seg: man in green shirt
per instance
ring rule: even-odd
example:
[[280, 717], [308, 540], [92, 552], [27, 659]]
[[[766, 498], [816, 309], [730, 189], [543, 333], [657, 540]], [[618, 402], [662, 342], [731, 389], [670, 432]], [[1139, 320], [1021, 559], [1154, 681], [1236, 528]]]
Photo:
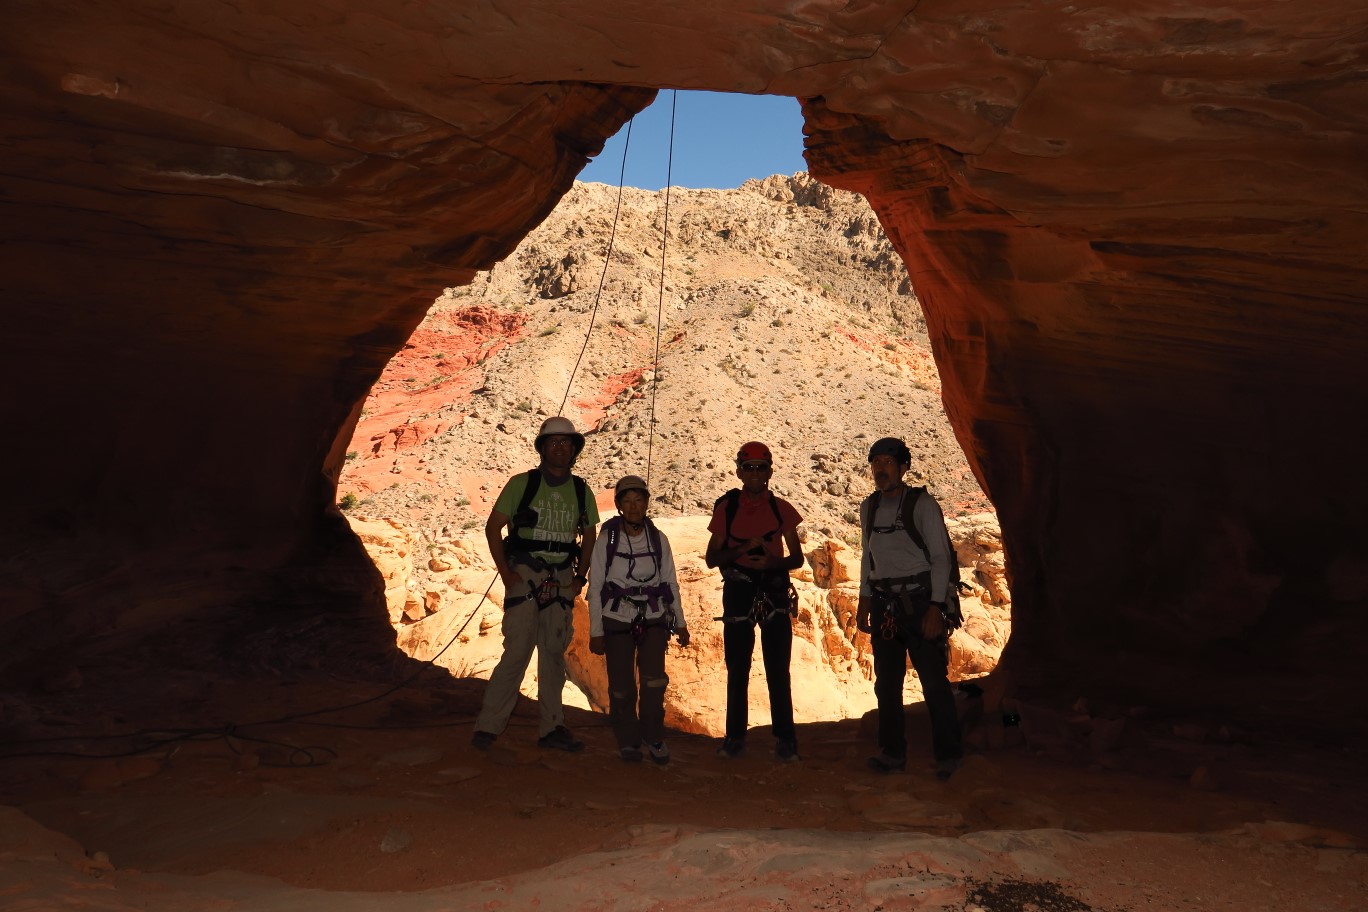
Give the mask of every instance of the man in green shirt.
[[558, 416], [544, 421], [533, 445], [542, 458], [538, 468], [512, 477], [500, 494], [484, 528], [489, 548], [505, 590], [503, 623], [504, 651], [490, 678], [472, 740], [473, 747], [487, 751], [506, 726], [516, 704], [521, 683], [534, 648], [538, 654], [539, 747], [577, 752], [585, 746], [565, 726], [561, 693], [566, 679], [564, 652], [572, 637], [573, 601], [584, 586], [599, 517], [596, 504], [584, 481], [570, 471], [586, 441], [569, 420]]

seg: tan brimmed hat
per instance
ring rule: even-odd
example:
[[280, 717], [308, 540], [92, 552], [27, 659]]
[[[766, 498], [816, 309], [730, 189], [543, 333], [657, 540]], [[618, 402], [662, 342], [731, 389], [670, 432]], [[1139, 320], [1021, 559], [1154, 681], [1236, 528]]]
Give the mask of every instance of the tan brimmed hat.
[[616, 483], [615, 490], [615, 502], [626, 492], [632, 490], [640, 490], [647, 498], [651, 497], [645, 480], [639, 476], [633, 475], [628, 475], [623, 477]]

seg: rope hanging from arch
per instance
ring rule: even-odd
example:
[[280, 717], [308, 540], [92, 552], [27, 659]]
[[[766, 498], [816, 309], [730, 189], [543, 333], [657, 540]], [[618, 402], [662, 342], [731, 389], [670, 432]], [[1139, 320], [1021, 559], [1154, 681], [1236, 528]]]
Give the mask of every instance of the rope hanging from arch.
[[[661, 326], [663, 313], [664, 275], [668, 234], [668, 223], [675, 117], [678, 91], [672, 90], [671, 116], [665, 193], [664, 220], [661, 253], [661, 272], [658, 295], [653, 362], [652, 388], [648, 424], [648, 452], [645, 478], [649, 489], [651, 482], [651, 468], [652, 446], [655, 433], [655, 414], [656, 392], [659, 382], [659, 358]], [[625, 184], [625, 170], [634, 116], [628, 123], [624, 143], [622, 164], [620, 170], [617, 198], [610, 236], [585, 338], [571, 371], [557, 415], [562, 415], [580, 365], [592, 336], [611, 258], [615, 243]], [[497, 579], [497, 573], [460, 630], [443, 648], [443, 652], [452, 645], [479, 611]]]
[[[677, 90], [671, 90], [671, 108], [664, 201], [659, 284], [652, 365], [651, 393], [649, 403], [645, 480], [649, 489], [651, 483], [653, 448], [656, 426], [655, 410], [659, 383], [660, 342], [663, 319], [663, 303], [667, 255], [674, 133], [677, 108]], [[625, 183], [625, 171], [632, 127], [635, 120], [634, 116], [628, 123], [624, 144], [615, 209], [608, 245], [584, 341], [571, 371], [557, 415], [562, 415], [579, 368], [592, 336], [609, 266], [615, 243]]]

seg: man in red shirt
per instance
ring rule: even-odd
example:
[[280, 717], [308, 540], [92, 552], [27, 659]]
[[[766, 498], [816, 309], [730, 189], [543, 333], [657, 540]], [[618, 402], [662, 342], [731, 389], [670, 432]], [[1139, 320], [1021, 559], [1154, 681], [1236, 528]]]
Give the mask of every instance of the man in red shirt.
[[721, 568], [723, 579], [724, 652], [727, 671], [727, 730], [718, 755], [737, 758], [744, 750], [748, 719], [748, 685], [757, 624], [761, 631], [762, 657], [768, 685], [776, 757], [782, 761], [798, 759], [789, 670], [792, 647], [792, 602], [788, 573], [804, 563], [796, 528], [803, 519], [791, 504], [768, 491], [773, 459], [765, 444], [751, 441], [740, 448], [735, 462], [742, 489], [732, 489], [717, 500], [709, 526], [711, 536], [706, 552], [706, 566]]

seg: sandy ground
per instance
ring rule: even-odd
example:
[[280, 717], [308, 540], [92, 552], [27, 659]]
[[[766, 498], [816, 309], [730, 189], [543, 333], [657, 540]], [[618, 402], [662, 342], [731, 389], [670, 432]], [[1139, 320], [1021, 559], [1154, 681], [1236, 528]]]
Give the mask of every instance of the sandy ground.
[[[1299, 749], [1257, 732], [1234, 744], [1204, 746], [1206, 778], [1118, 770], [1119, 762], [1068, 762], [1025, 746], [973, 751], [955, 778], [938, 783], [926, 761], [890, 777], [867, 772], [862, 761], [872, 748], [871, 719], [801, 725], [801, 761], [775, 762], [766, 728], [752, 729], [748, 754], [736, 761], [718, 757], [711, 738], [676, 734], [668, 767], [618, 761], [604, 716], [572, 709], [570, 722], [589, 747], [575, 756], [536, 747], [535, 706], [525, 699], [493, 751], [481, 754], [467, 743], [484, 684], [427, 671], [400, 690], [334, 679], [249, 682], [175, 676], [130, 685], [163, 730], [127, 738], [128, 723], [110, 717], [108, 738], [6, 744], [0, 836], [0, 904], [9, 909], [732, 909], [1138, 910], [1143, 909], [1368, 909], [1368, 792], [1351, 754]], [[257, 711], [260, 722], [223, 720], [214, 704], [225, 695]], [[925, 746], [925, 719], [917, 706], [910, 711], [912, 744]], [[285, 717], [351, 704], [349, 708], [289, 720]], [[86, 759], [54, 753], [125, 755]]]

